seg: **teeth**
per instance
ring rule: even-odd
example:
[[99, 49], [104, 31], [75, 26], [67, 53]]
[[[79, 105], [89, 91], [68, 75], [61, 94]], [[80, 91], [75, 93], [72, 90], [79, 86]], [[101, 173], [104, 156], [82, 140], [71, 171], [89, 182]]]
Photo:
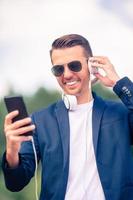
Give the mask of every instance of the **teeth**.
[[72, 85], [76, 83], [77, 83], [77, 81], [74, 81], [70, 82], [65, 83], [68, 85]]

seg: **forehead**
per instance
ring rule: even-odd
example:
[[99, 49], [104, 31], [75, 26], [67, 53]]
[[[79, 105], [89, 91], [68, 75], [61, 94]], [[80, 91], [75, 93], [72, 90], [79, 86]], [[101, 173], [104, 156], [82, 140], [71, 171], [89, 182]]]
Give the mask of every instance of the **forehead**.
[[76, 46], [68, 48], [58, 49], [54, 49], [52, 53], [52, 60], [53, 64], [64, 64], [72, 61], [73, 60], [79, 60], [83, 58], [84, 56], [85, 58], [85, 54], [84, 49], [83, 47], [78, 45], [79, 46]]

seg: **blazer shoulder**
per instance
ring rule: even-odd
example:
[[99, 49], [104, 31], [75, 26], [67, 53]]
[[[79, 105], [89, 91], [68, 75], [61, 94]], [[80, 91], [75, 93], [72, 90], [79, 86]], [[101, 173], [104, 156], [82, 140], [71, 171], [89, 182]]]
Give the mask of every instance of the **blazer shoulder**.
[[123, 114], [128, 112], [128, 108], [119, 100], [115, 100], [103, 99], [103, 98], [98, 96], [94, 93], [93, 92], [94, 100], [94, 107], [95, 109], [99, 109], [101, 113], [101, 107], [105, 108], [103, 109], [105, 113], [111, 113], [118, 114], [116, 113]]
[[54, 104], [51, 104], [47, 107], [41, 109], [35, 112], [33, 112], [31, 116], [34, 118], [38, 117], [37, 118], [39, 117], [40, 119], [40, 117], [53, 116], [55, 115], [55, 111], [57, 106], [63, 103], [62, 100], [57, 100], [59, 101], [52, 103]]
[[104, 114], [105, 119], [109, 119], [113, 118], [111, 119], [116, 120], [127, 117], [128, 115], [128, 110], [126, 106], [121, 102], [107, 100], [105, 101], [106, 105], [106, 108]]
[[105, 102], [106, 104], [108, 109], [114, 109], [118, 110], [122, 112], [127, 112], [128, 110], [126, 106], [120, 101], [106, 100]]

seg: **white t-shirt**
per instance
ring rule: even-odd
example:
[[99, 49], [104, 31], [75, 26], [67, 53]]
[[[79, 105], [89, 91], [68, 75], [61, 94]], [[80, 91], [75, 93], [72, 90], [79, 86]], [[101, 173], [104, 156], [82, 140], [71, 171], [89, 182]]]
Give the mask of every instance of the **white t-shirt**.
[[74, 109], [69, 111], [70, 134], [70, 156], [69, 171], [67, 187], [65, 198], [65, 200], [105, 200], [104, 194], [100, 180], [96, 164], [96, 162], [93, 145], [92, 134], [92, 115], [93, 99], [91, 102], [84, 104], [77, 105]]

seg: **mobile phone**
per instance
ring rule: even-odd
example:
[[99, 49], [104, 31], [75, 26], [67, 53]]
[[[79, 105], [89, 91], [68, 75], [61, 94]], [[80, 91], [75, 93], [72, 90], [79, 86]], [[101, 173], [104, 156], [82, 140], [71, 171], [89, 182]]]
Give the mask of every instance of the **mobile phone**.
[[[14, 110], [18, 110], [19, 112], [19, 114], [15, 117], [13, 118], [12, 122], [14, 122], [18, 120], [20, 120], [24, 118], [28, 117], [28, 113], [26, 107], [22, 96], [6, 96], [8, 97], [4, 97], [4, 100], [8, 113], [14, 111]], [[28, 132], [21, 135], [24, 135], [26, 136], [33, 135], [33, 132], [31, 131]]]
[[97, 80], [97, 78], [93, 75], [98, 72], [98, 67], [92, 67], [90, 62], [88, 62], [88, 68], [90, 72], [90, 78], [92, 83], [95, 83]]

